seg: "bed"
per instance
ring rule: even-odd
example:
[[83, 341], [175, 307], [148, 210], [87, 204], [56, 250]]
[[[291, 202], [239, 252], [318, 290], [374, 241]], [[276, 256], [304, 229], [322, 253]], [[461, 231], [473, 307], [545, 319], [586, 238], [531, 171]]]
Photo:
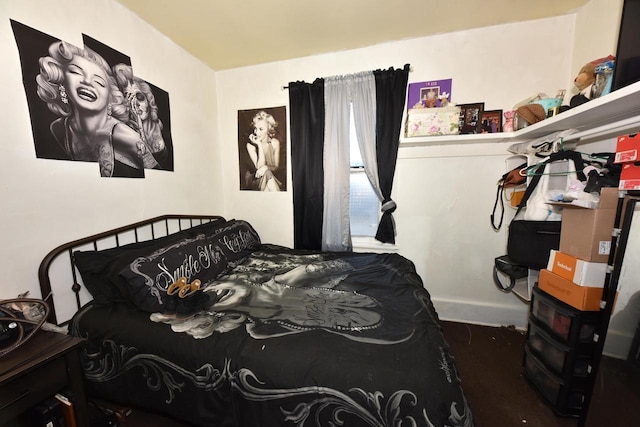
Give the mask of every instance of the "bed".
[[[474, 425], [452, 356], [442, 334], [438, 316], [412, 262], [395, 253], [338, 253], [296, 250], [261, 242], [258, 233], [245, 221], [212, 216], [171, 215], [154, 218], [66, 243], [51, 251], [42, 262], [39, 272], [42, 295], [52, 308], [51, 321], [68, 324], [69, 333], [87, 340], [81, 356], [87, 391], [89, 396], [162, 413], [197, 426], [398, 426], [469, 427]], [[190, 312], [177, 315], [165, 309], [170, 298], [165, 291], [179, 277], [201, 280], [201, 287], [193, 292], [207, 301]], [[55, 308], [66, 304], [61, 299], [75, 298], [69, 320]]]

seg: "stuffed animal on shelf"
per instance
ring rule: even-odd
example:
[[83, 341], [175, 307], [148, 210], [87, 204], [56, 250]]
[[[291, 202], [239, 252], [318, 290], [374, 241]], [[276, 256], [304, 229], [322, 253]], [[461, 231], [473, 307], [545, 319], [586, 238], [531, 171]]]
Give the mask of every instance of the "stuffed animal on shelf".
[[570, 104], [569, 108], [572, 108], [582, 104], [600, 95], [596, 90], [594, 85], [597, 77], [596, 72], [596, 67], [601, 64], [607, 61], [614, 61], [615, 57], [609, 54], [607, 57], [596, 59], [584, 65], [580, 70], [578, 74], [574, 79], [574, 83], [579, 92], [570, 99]]
[[440, 107], [445, 107], [449, 105], [449, 100], [448, 98], [450, 94], [446, 92], [444, 92], [438, 97], [440, 101]]
[[574, 80], [574, 84], [579, 91], [579, 93], [573, 96], [570, 101], [570, 106], [573, 107], [586, 103], [591, 99], [593, 86], [596, 79], [595, 70], [596, 63], [592, 62], [589, 62], [582, 67]]
[[429, 90], [427, 93], [427, 98], [426, 96], [425, 104], [427, 108], [432, 108], [436, 107], [437, 101], [436, 92], [433, 90]]

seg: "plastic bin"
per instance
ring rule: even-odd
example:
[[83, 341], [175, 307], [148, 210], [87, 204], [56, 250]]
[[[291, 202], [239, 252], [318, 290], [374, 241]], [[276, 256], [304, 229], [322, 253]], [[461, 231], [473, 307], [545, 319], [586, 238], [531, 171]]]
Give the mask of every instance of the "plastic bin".
[[580, 311], [558, 300], [535, 287], [532, 293], [531, 314], [539, 324], [544, 326], [547, 331], [567, 345], [574, 346], [579, 343], [592, 343], [596, 325], [599, 316], [599, 312], [585, 311]]
[[527, 342], [532, 353], [550, 369], [554, 373], [569, 380], [573, 377], [586, 377], [589, 372], [589, 366], [593, 349], [592, 343], [577, 344], [577, 347], [571, 347], [554, 340], [550, 335], [546, 333], [533, 322], [530, 322]]
[[524, 375], [532, 384], [543, 398], [558, 415], [567, 416], [579, 416], [581, 411], [584, 399], [586, 382], [582, 379], [566, 382], [554, 375], [545, 368], [544, 364], [533, 355], [528, 347], [525, 347]]

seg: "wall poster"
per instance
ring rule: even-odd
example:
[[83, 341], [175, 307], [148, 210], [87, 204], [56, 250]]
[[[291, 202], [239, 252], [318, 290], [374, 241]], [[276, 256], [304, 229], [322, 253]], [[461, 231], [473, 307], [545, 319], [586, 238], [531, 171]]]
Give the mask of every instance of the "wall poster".
[[407, 109], [424, 108], [445, 107], [452, 102], [451, 94], [452, 88], [452, 79], [444, 79], [442, 80], [437, 80], [412, 83], [408, 85]]
[[286, 106], [269, 108], [245, 110], [238, 110], [238, 139], [240, 183], [240, 190], [269, 191], [286, 191], [287, 168], [286, 161]]
[[21, 62], [23, 80], [30, 116], [36, 154], [36, 158], [92, 162], [98, 163], [100, 177], [114, 177], [144, 178], [144, 169], [174, 170], [168, 93], [135, 75], [129, 57], [83, 34], [83, 47], [76, 46], [11, 20]]

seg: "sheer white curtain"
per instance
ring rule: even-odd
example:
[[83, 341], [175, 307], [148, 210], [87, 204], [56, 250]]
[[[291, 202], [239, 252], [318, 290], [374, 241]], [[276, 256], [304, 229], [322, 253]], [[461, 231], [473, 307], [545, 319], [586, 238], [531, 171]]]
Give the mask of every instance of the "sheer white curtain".
[[349, 193], [350, 161], [349, 157], [350, 111], [353, 106], [354, 124], [366, 173], [379, 199], [383, 200], [379, 185], [376, 157], [376, 99], [375, 78], [372, 72], [363, 72], [350, 75], [325, 78], [325, 134], [323, 164], [324, 168], [324, 197], [322, 239], [322, 249], [333, 251], [350, 251], [352, 247], [349, 218]]

